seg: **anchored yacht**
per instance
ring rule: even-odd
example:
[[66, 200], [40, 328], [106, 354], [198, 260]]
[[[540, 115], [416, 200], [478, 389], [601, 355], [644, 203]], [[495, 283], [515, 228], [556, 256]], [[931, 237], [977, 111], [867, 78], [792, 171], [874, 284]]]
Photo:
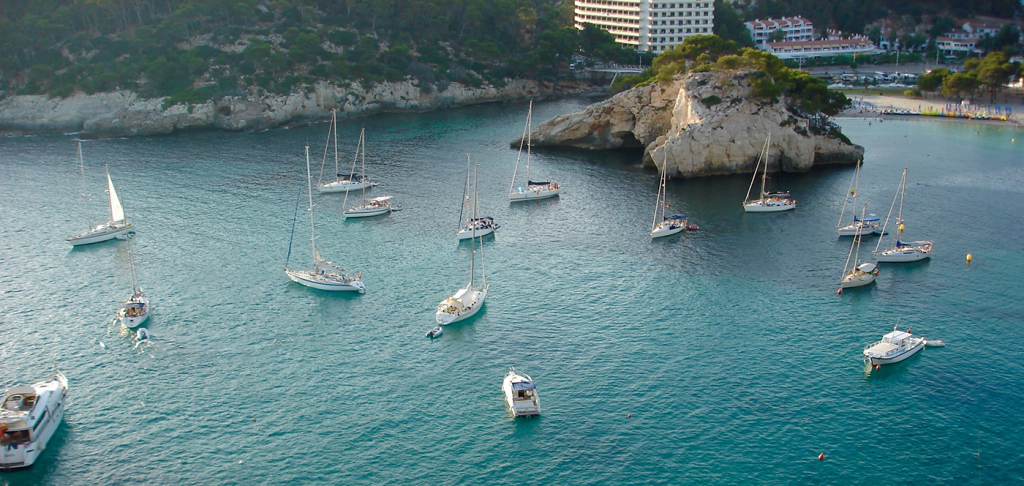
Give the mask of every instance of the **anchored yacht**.
[[866, 347], [863, 353], [865, 361], [867, 361], [873, 366], [877, 365], [897, 363], [910, 357], [925, 347], [926, 343], [925, 338], [913, 336], [909, 331], [899, 331], [894, 328], [892, 332], [885, 334], [880, 341]]
[[507, 403], [514, 417], [523, 416], [540, 415], [540, 405], [539, 398], [533, 380], [529, 375], [517, 373], [514, 367], [511, 367], [504, 379], [502, 388], [505, 394]]
[[5, 392], [0, 413], [0, 468], [6, 470], [31, 466], [39, 457], [61, 422], [66, 406], [68, 385], [66, 377], [58, 372], [52, 380], [39, 382], [29, 386], [15, 386]]

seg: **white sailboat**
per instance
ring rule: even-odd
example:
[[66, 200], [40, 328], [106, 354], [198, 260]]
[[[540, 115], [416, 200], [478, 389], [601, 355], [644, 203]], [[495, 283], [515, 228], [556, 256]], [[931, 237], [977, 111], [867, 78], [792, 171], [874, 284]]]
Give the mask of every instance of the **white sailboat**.
[[58, 371], [51, 380], [38, 382], [30, 386], [14, 386], [5, 391], [0, 407], [0, 470], [7, 470], [32, 466], [43, 451], [62, 421], [67, 404], [68, 383], [66, 377]]
[[685, 215], [677, 214], [666, 217], [667, 199], [666, 181], [667, 177], [667, 168], [663, 167], [660, 173], [660, 182], [653, 222], [652, 221], [651, 239], [677, 234], [687, 228], [687, 220]]
[[873, 254], [878, 262], [896, 263], [917, 261], [929, 258], [932, 250], [932, 241], [921, 241], [905, 242], [900, 239], [904, 229], [903, 211], [907, 176], [907, 169], [905, 168], [902, 178], [888, 215], [882, 229], [882, 234], [884, 234], [893, 211], [897, 196], [900, 200], [899, 212], [896, 220], [897, 230], [893, 247], [879, 252], [884, 237], [879, 239]]
[[[398, 210], [391, 205], [392, 196], [380, 196], [367, 199], [366, 192], [368, 185], [364, 184], [361, 187], [361, 200], [360, 204], [343, 211], [343, 215], [346, 219], [351, 218], [360, 218], [376, 216], [390, 213], [393, 209]], [[361, 131], [359, 144], [357, 151], [358, 156], [361, 160], [361, 166], [362, 174], [366, 174], [365, 155], [365, 128]], [[343, 202], [343, 207], [347, 206], [348, 191]]]
[[[294, 282], [317, 289], [329, 291], [352, 291], [365, 292], [365, 287], [361, 279], [361, 274], [357, 274], [355, 277], [345, 274], [345, 270], [323, 259], [320, 255], [316, 246], [315, 225], [313, 210], [311, 175], [309, 165], [309, 150], [308, 145], [305, 149], [307, 172], [307, 183], [309, 198], [308, 210], [310, 214], [311, 236], [311, 245], [313, 257], [313, 269], [292, 270], [287, 267], [288, 263], [286, 259], [285, 273]], [[291, 239], [288, 254], [290, 260], [291, 246]], [[294, 234], [294, 221], [293, 223], [293, 236]]]
[[[470, 275], [468, 284], [438, 304], [435, 316], [437, 322], [442, 325], [446, 325], [466, 319], [474, 315], [481, 309], [487, 294], [488, 288], [484, 264], [482, 239], [477, 236], [474, 228], [470, 256]], [[478, 242], [480, 254], [483, 285], [474, 287], [476, 249]], [[476, 173], [480, 164], [477, 164], [474, 174], [473, 218], [476, 219], [477, 209], [477, 182]]]
[[127, 238], [127, 246], [132, 279], [133, 289], [131, 297], [120, 304], [117, 313], [117, 317], [124, 326], [131, 329], [137, 327], [146, 321], [150, 314], [150, 307], [149, 300], [141, 288], [138, 283], [137, 273], [134, 264], [134, 256], [131, 243], [131, 236]]
[[[111, 219], [104, 223], [94, 226], [88, 221], [89, 229], [66, 239], [74, 246], [79, 246], [106, 241], [126, 235], [129, 231], [133, 231], [132, 221], [125, 219], [124, 212], [109, 174], [107, 171], [108, 190], [111, 212]], [[84, 166], [81, 143], [79, 141], [78, 148], [83, 185], [83, 197], [87, 202], [90, 198], [84, 192]]]
[[[769, 133], [762, 151], [759, 156], [747, 194], [743, 203], [744, 212], [778, 212], [795, 209], [796, 205], [796, 200], [792, 199], [790, 192], [766, 192], [766, 185], [768, 162], [768, 155], [770, 148], [770, 133]], [[762, 184], [760, 190], [760, 198], [753, 200], [750, 199], [750, 193], [757, 175], [757, 170], [761, 165], [763, 161]]]
[[[846, 263], [840, 283], [841, 284], [840, 293], [843, 289], [864, 286], [874, 282], [879, 272], [876, 264], [872, 262], [859, 262], [859, 253], [862, 235], [858, 233], [854, 238], [851, 248], [850, 254]], [[863, 210], [866, 214], [866, 203]], [[849, 266], [852, 258], [853, 266]]]
[[[529, 105], [526, 124], [517, 159], [509, 192], [509, 198], [510, 202], [533, 200], [543, 199], [558, 196], [560, 192], [560, 185], [554, 182], [548, 181], [531, 181], [530, 176], [531, 140], [531, 135], [530, 130], [532, 122], [532, 100]], [[525, 187], [522, 186], [516, 187], [516, 177], [519, 163], [523, 153], [524, 145], [526, 149], [526, 173], [527, 183]]]
[[840, 237], [849, 236], [866, 235], [874, 233], [881, 230], [880, 219], [874, 215], [857, 217], [855, 213], [853, 222], [847, 225], [843, 224], [845, 210], [852, 194], [853, 198], [853, 204], [854, 212], [857, 205], [857, 198], [859, 194], [859, 173], [862, 161], [858, 161], [855, 170], [849, 191], [847, 192], [840, 218], [836, 226], [837, 233]]
[[[355, 166], [364, 140], [365, 128], [361, 133], [355, 156], [350, 171], [346, 174], [342, 174], [339, 169], [336, 116], [336, 110], [332, 110], [332, 118], [321, 168], [320, 180], [317, 185], [319, 193], [333, 193], [370, 188], [379, 184], [363, 174], [355, 172]], [[335, 179], [327, 182], [322, 181], [324, 167], [331, 142], [332, 134], [334, 147], [335, 169]]]
[[[488, 216], [478, 217], [471, 215], [467, 212], [467, 207], [471, 202], [469, 193], [470, 163], [467, 155], [467, 174], [462, 207], [460, 211], [459, 226], [457, 230], [457, 238], [460, 240], [472, 239], [476, 236], [483, 237], [492, 233], [501, 226], [495, 222], [493, 218]], [[462, 215], [466, 216], [465, 220]], [[475, 204], [475, 200], [471, 201]]]

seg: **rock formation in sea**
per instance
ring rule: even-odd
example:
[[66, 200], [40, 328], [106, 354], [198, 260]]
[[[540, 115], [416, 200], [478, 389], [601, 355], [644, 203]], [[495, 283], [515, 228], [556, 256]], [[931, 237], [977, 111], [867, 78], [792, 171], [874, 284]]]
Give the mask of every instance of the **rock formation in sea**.
[[45, 95], [17, 95], [0, 100], [0, 132], [43, 133], [79, 132], [84, 136], [134, 136], [164, 134], [183, 129], [214, 128], [234, 131], [270, 128], [285, 124], [300, 123], [329, 118], [331, 109], [337, 109], [340, 116], [356, 116], [391, 111], [423, 111], [440, 108], [547, 96], [562, 88], [555, 86], [543, 86], [531, 80], [511, 80], [503, 87], [489, 86], [471, 87], [452, 82], [445, 90], [425, 92], [412, 81], [381, 83], [365, 89], [358, 83], [347, 86], [319, 83], [310, 91], [279, 95], [253, 93], [193, 105], [180, 104], [164, 108], [164, 98], [145, 99], [130, 91], [74, 95], [67, 98], [50, 98]]
[[590, 149], [643, 148], [643, 163], [667, 168], [668, 174], [686, 177], [752, 172], [769, 132], [772, 138], [768, 169], [790, 172], [808, 171], [813, 165], [854, 163], [863, 157], [864, 148], [840, 139], [836, 131], [830, 136], [820, 121], [798, 116], [787, 109], [787, 100], [783, 97], [776, 101], [752, 96], [753, 70], [743, 69], [728, 71], [700, 72], [678, 75], [671, 81], [632, 88], [576, 113], [558, 116], [535, 127], [531, 133], [533, 146], [572, 147]]

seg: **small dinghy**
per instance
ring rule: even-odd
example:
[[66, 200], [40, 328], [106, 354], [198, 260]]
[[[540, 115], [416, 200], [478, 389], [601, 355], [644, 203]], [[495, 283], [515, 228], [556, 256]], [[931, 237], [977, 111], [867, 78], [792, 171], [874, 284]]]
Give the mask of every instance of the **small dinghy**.
[[938, 340], [928, 339], [929, 340], [925, 340], [925, 346], [928, 347], [944, 347], [946, 346], [944, 342], [942, 340]]
[[137, 332], [137, 339], [140, 341], [149, 341], [151, 337], [151, 335], [146, 328], [139, 328]]
[[443, 333], [443, 328], [439, 326], [437, 326], [426, 332], [426, 337], [428, 337], [432, 339], [439, 336]]
[[696, 231], [699, 229], [698, 225], [690, 224], [689, 224], [684, 228], [688, 231]]

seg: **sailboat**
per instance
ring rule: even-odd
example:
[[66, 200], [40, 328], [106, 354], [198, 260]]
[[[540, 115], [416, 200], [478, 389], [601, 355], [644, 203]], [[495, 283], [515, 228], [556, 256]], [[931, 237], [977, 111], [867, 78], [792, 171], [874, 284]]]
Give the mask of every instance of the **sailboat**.
[[[342, 212], [345, 218], [359, 218], [376, 216], [390, 213], [393, 209], [397, 210], [399, 208], [392, 208], [391, 202], [392, 196], [380, 196], [367, 199], [366, 194], [367, 184], [361, 185], [361, 200], [360, 204]], [[357, 152], [358, 156], [361, 160], [361, 169], [363, 174], [366, 174], [365, 163], [365, 127], [361, 132]], [[348, 191], [343, 202], [343, 207], [347, 206]]]
[[932, 250], [933, 241], [921, 241], [905, 242], [900, 239], [904, 229], [903, 211], [907, 176], [907, 168], [903, 172], [902, 178], [888, 215], [882, 229], [882, 234], [884, 234], [898, 196], [900, 203], [899, 212], [896, 220], [897, 230], [893, 247], [883, 251], [879, 251], [884, 238], [879, 238], [873, 254], [878, 262], [896, 263], [917, 261], [929, 258]]
[[[517, 159], [509, 192], [509, 198], [510, 202], [542, 199], [558, 196], [560, 192], [560, 185], [554, 182], [548, 181], [531, 181], [530, 176], [531, 140], [531, 135], [530, 130], [532, 122], [532, 100], [529, 105], [526, 124]], [[526, 149], [526, 168], [527, 184], [525, 188], [522, 186], [516, 187], [516, 177], [519, 163], [523, 153], [524, 145]]]
[[853, 204], [854, 212], [857, 205], [857, 198], [859, 194], [859, 174], [862, 161], [858, 161], [855, 170], [849, 191], [847, 192], [846, 197], [839, 221], [836, 226], [837, 234], [841, 237], [847, 236], [868, 235], [880, 231], [881, 227], [879, 218], [874, 215], [857, 217], [855, 213], [853, 222], [847, 225], [843, 225], [843, 220], [846, 208], [852, 194], [853, 197]]
[[[860, 287], [874, 282], [879, 272], [876, 264], [872, 262], [859, 263], [859, 254], [862, 235], [858, 233], [854, 238], [848, 258], [840, 283], [841, 283], [840, 293], [845, 288]], [[851, 257], [853, 260], [853, 267], [850, 266]], [[862, 214], [866, 212], [866, 203], [865, 205]]]
[[660, 182], [653, 222], [652, 221], [651, 239], [672, 235], [678, 233], [687, 228], [687, 220], [685, 215], [677, 214], [667, 217], [665, 216], [667, 205], [667, 192], [666, 188], [667, 168], [663, 166], [661, 172]]
[[[294, 270], [287, 267], [288, 263], [286, 259], [285, 273], [294, 282], [317, 289], [331, 291], [352, 291], [365, 292], [365, 287], [361, 279], [361, 274], [357, 274], [354, 278], [344, 273], [345, 270], [322, 258], [316, 246], [315, 225], [313, 211], [311, 176], [309, 162], [309, 147], [305, 146], [307, 173], [307, 184], [309, 196], [309, 203], [308, 210], [310, 214], [311, 236], [311, 243], [313, 258], [313, 269]], [[288, 258], [289, 260], [292, 246], [290, 239]], [[293, 236], [294, 234], [294, 220], [293, 222]]]
[[336, 110], [332, 110], [332, 115], [331, 126], [328, 133], [328, 137], [321, 169], [321, 180], [323, 175], [323, 167], [326, 161], [333, 133], [335, 168], [335, 180], [324, 182], [319, 180], [317, 185], [319, 193], [330, 193], [345, 192], [372, 187], [379, 184], [363, 174], [355, 172], [355, 165], [358, 159], [359, 150], [364, 141], [362, 131], [357, 147], [356, 156], [353, 160], [352, 167], [346, 175], [339, 172], [338, 148], [337, 139]]
[[[468, 284], [438, 304], [435, 316], [437, 322], [442, 325], [446, 325], [466, 319], [476, 314], [484, 303], [488, 289], [484, 264], [482, 239], [478, 237], [474, 228], [472, 246], [470, 254], [470, 275]], [[476, 247], [479, 241], [479, 245], [483, 285], [474, 287], [475, 262], [476, 258]], [[476, 173], [480, 164], [477, 164], [474, 170], [474, 197], [473, 217], [475, 220], [477, 213], [477, 180]]]
[[[795, 209], [796, 205], [796, 200], [792, 199], [790, 192], [766, 192], [766, 184], [768, 164], [768, 155], [770, 147], [770, 133], [769, 133], [756, 165], [748, 192], [743, 203], [744, 212], [777, 212]], [[764, 167], [762, 174], [762, 182], [759, 199], [751, 200], [750, 195], [757, 174], [757, 170], [761, 165], [763, 161]]]
[[120, 304], [117, 313], [117, 317], [124, 326], [128, 328], [133, 328], [137, 327], [147, 320], [149, 316], [149, 300], [139, 285], [136, 270], [134, 263], [134, 256], [131, 243], [131, 236], [126, 238], [133, 288], [131, 297]]
[[466, 219], [463, 219], [463, 214], [467, 213], [466, 208], [470, 204], [470, 199], [468, 191], [469, 187], [470, 167], [469, 157], [467, 155], [467, 174], [462, 207], [460, 211], [459, 226], [457, 230], [457, 237], [460, 241], [473, 238], [477, 236], [483, 237], [492, 233], [501, 226], [495, 222], [493, 218], [488, 216], [478, 217], [474, 215], [466, 214]]
[[[125, 219], [124, 212], [109, 174], [107, 171], [108, 191], [111, 213], [111, 219], [104, 223], [94, 226], [88, 221], [89, 229], [66, 239], [74, 246], [78, 246], [101, 242], [124, 236], [133, 229], [132, 221]], [[79, 141], [78, 148], [82, 178], [82, 184], [84, 189], [84, 166], [81, 143]], [[88, 200], [90, 196], [83, 194], [83, 199]]]

